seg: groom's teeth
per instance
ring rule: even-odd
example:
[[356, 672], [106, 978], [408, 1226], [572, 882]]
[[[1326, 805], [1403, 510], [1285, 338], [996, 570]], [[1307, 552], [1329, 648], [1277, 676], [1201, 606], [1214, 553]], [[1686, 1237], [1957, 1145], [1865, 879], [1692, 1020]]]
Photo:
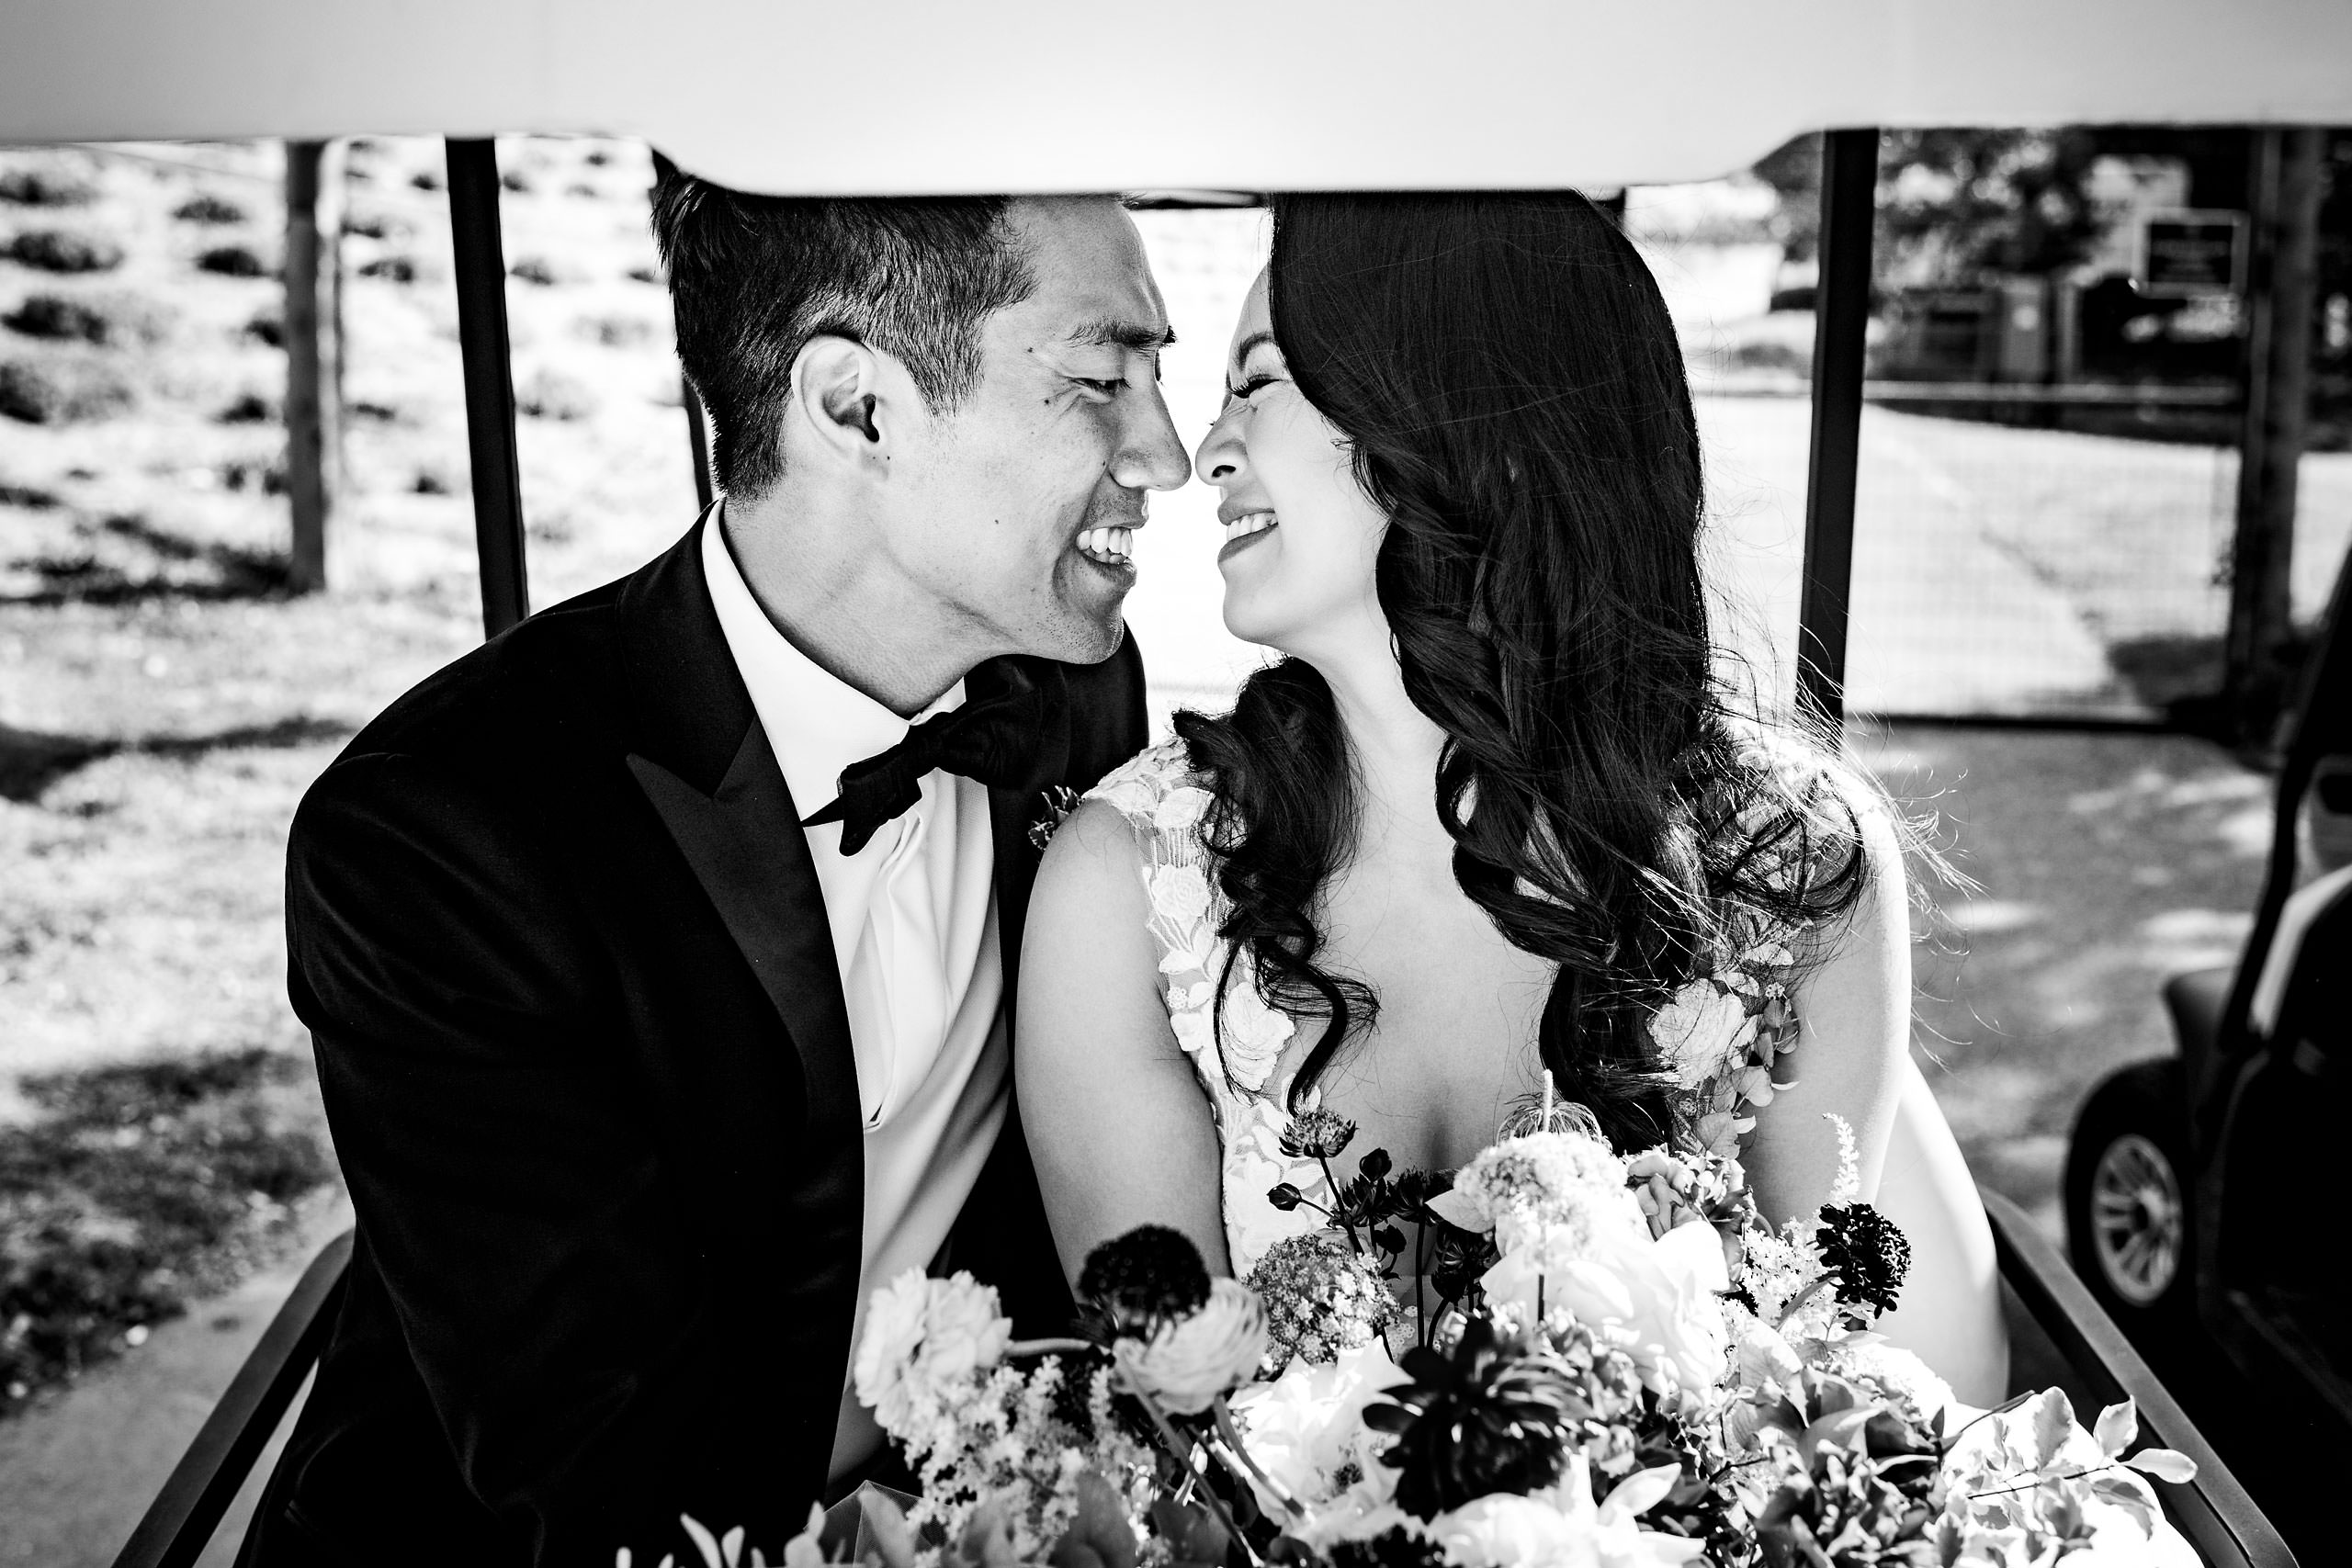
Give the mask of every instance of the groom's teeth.
[[1130, 561], [1134, 529], [1128, 527], [1107, 526], [1084, 530], [1077, 536], [1076, 543], [1081, 553], [1091, 558], [1105, 564], [1125, 564]]
[[1276, 526], [1278, 522], [1275, 513], [1269, 510], [1247, 514], [1226, 525], [1225, 538], [1228, 542]]

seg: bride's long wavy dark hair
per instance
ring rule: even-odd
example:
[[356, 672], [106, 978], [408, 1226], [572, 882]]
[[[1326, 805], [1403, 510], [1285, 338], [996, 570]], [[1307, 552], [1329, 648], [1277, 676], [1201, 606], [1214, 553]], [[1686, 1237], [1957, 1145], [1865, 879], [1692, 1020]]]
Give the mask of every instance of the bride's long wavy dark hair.
[[[1388, 518], [1375, 577], [1410, 700], [1447, 735], [1433, 786], [1459, 884], [1512, 944], [1560, 965], [1538, 1027], [1539, 1057], [1563, 1095], [1587, 1105], [1621, 1149], [1658, 1143], [1673, 1132], [1673, 1079], [1647, 1025], [1657, 1006], [1770, 931], [1837, 915], [1858, 898], [1866, 873], [1855, 816], [1824, 770], [1736, 723], [1715, 673], [1699, 556], [1702, 500], [1699, 437], [1677, 340], [1655, 280], [1615, 223], [1578, 194], [1296, 195], [1273, 200], [1271, 326], [1299, 391], [1347, 437], [1357, 480]], [[1207, 827], [1234, 952], [1254, 953], [1256, 982], [1271, 1002], [1327, 1021], [1292, 1083], [1293, 1105], [1378, 1010], [1371, 988], [1318, 964], [1317, 892], [1352, 852], [1359, 800], [1345, 734], [1324, 678], [1291, 658], [1255, 673], [1227, 716], [1180, 713], [1176, 728], [1220, 802]]]

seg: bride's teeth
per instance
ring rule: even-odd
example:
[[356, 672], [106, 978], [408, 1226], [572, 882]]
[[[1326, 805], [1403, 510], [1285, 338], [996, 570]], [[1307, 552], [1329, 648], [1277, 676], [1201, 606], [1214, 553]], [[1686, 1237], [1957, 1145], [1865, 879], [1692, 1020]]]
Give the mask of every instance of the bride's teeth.
[[1276, 514], [1269, 511], [1250, 513], [1236, 519], [1226, 525], [1225, 535], [1227, 543], [1271, 528], [1277, 525]]

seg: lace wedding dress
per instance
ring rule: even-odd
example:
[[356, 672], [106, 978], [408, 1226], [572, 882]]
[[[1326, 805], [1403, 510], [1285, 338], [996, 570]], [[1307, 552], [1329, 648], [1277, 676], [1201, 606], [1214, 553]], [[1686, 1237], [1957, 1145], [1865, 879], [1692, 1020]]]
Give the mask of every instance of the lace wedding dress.
[[[1216, 935], [1227, 908], [1216, 886], [1200, 835], [1213, 798], [1193, 773], [1181, 739], [1140, 752], [1088, 794], [1115, 807], [1136, 831], [1146, 856], [1142, 871], [1167, 1013], [1213, 1110], [1222, 1150], [1222, 1209], [1231, 1269], [1244, 1277], [1274, 1242], [1319, 1228], [1323, 1215], [1306, 1203], [1284, 1213], [1267, 1200], [1270, 1190], [1287, 1181], [1316, 1205], [1329, 1206], [1329, 1186], [1318, 1161], [1288, 1156], [1280, 1148], [1289, 1084], [1281, 1061], [1295, 1032], [1294, 1021], [1261, 997], [1243, 961], [1225, 1002], [1222, 1038], [1214, 1023], [1216, 984], [1225, 969], [1227, 945]], [[1719, 1152], [1734, 1152], [1774, 1092], [1772, 1065], [1796, 1044], [1797, 1026], [1788, 996], [1793, 956], [1777, 941], [1753, 948], [1724, 974], [1694, 981], [1652, 1017], [1652, 1035], [1675, 1068], [1682, 1089], [1677, 1118], [1699, 1142]]]

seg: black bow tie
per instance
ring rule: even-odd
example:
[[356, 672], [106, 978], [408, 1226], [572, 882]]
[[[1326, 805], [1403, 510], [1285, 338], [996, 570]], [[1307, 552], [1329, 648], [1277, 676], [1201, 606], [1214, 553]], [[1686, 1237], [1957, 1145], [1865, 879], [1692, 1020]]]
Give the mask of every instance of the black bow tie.
[[1035, 775], [1048, 761], [1039, 742], [1046, 705], [1039, 688], [1025, 677], [1015, 677], [1003, 692], [916, 724], [898, 744], [843, 771], [838, 781], [839, 797], [804, 821], [804, 826], [842, 823], [842, 853], [856, 854], [880, 828], [920, 801], [922, 778], [934, 770], [945, 770], [997, 788], [1033, 790], [1056, 781]]

